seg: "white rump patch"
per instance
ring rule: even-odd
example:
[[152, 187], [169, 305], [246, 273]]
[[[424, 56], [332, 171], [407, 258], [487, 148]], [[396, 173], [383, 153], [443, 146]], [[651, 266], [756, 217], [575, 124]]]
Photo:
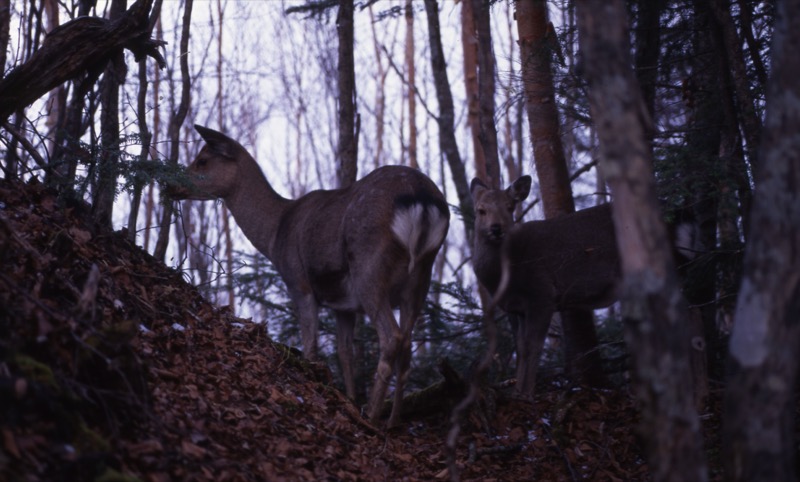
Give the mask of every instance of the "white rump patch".
[[[418, 203], [396, 211], [392, 224], [392, 230], [396, 237], [406, 248], [410, 256], [409, 273], [414, 269], [416, 259], [438, 248], [446, 235], [448, 224], [446, 219], [435, 205], [428, 205], [426, 209], [422, 204]], [[427, 210], [427, 223], [424, 217]]]

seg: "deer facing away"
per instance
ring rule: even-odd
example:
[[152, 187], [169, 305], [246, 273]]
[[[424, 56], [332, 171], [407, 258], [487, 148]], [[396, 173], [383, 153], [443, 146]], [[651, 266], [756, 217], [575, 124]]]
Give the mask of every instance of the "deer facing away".
[[[515, 207], [528, 196], [531, 185], [531, 176], [522, 176], [505, 190], [490, 189], [476, 177], [470, 185], [476, 214], [474, 237], [474, 268], [479, 282], [495, 297], [499, 307], [512, 314], [520, 316], [516, 336], [517, 366], [517, 389], [522, 395], [533, 396], [537, 368], [552, 315], [557, 311], [579, 308], [596, 309], [611, 305], [616, 299], [616, 288], [621, 276], [615, 233], [609, 203], [548, 220], [527, 222], [515, 225], [513, 215]], [[505, 263], [507, 271], [503, 273]]]
[[[304, 356], [313, 360], [317, 357], [318, 311], [323, 306], [334, 310], [337, 328], [337, 349], [348, 397], [354, 398], [353, 339], [356, 312], [364, 312], [375, 326], [379, 338], [380, 356], [368, 405], [368, 414], [372, 422], [378, 421], [391, 376], [395, 375], [395, 396], [388, 426], [398, 423], [404, 385], [410, 365], [412, 328], [422, 309], [429, 286], [433, 263], [449, 228], [449, 210], [443, 195], [432, 181], [417, 170], [400, 166], [382, 166], [345, 189], [313, 191], [295, 200], [285, 199], [274, 191], [254, 159], [240, 144], [221, 133], [201, 126], [194, 126], [206, 143], [188, 169], [191, 188], [172, 187], [171, 192], [175, 199], [209, 200], [221, 198], [246, 236], [258, 250], [271, 260], [286, 285], [300, 324]], [[399, 325], [393, 313], [393, 307], [399, 307]]]

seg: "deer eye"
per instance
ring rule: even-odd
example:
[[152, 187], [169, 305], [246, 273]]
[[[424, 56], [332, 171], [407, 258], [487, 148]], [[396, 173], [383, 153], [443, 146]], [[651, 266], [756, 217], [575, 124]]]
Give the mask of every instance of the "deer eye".
[[486, 210], [482, 208], [479, 208], [477, 211], [480, 216], [485, 216], [486, 214]]

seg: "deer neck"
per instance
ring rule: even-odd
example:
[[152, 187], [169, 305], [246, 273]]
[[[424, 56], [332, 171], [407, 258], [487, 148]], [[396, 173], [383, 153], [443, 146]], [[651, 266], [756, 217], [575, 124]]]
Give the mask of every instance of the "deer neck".
[[490, 292], [494, 293], [500, 281], [502, 273], [501, 268], [501, 244], [489, 242], [488, 240], [482, 239], [476, 232], [476, 241], [474, 244], [474, 263], [473, 261], [474, 269], [479, 280]]
[[231, 194], [224, 198], [225, 204], [248, 240], [262, 253], [272, 260], [272, 248], [279, 223], [288, 206], [293, 202], [284, 198], [277, 193], [269, 183], [255, 160], [249, 157], [239, 161], [241, 163], [236, 187]]

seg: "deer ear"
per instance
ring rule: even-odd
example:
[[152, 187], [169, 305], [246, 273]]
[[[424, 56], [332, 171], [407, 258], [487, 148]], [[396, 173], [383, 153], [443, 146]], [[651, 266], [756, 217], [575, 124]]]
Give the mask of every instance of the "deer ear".
[[198, 125], [193, 126], [206, 142], [210, 149], [216, 154], [220, 156], [231, 160], [235, 159], [236, 146], [236, 142], [222, 133], [206, 127]]
[[488, 186], [480, 179], [476, 177], [471, 181], [470, 188], [471, 194], [474, 200], [478, 193], [484, 190], [488, 189]]
[[526, 175], [517, 179], [506, 191], [509, 196], [516, 202], [520, 202], [527, 198], [530, 192], [532, 180], [530, 176]]

